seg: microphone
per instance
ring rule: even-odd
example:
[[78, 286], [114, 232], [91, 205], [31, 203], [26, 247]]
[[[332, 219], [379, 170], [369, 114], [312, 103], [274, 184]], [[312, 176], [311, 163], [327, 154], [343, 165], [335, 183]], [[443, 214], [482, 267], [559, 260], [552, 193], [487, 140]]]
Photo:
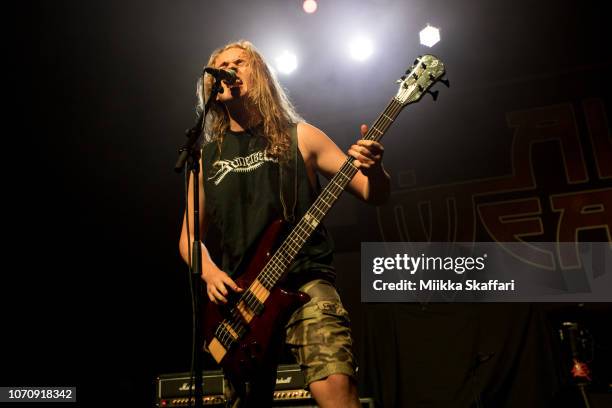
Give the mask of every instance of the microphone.
[[228, 84], [232, 84], [236, 82], [237, 78], [236, 71], [232, 69], [226, 69], [228, 70], [213, 68], [215, 67], [207, 67], [203, 70], [207, 73], [213, 76], [218, 80], [222, 80], [228, 83]]

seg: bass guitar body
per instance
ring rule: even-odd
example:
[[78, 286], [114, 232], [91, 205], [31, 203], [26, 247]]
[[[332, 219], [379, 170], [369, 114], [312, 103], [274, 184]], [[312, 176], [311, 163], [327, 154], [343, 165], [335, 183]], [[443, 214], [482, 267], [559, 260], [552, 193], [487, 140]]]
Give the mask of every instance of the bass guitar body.
[[286, 223], [282, 220], [276, 220], [266, 230], [260, 239], [245, 269], [235, 281], [239, 287], [245, 290], [235, 302], [230, 295], [227, 305], [218, 305], [208, 301], [204, 306], [205, 322], [204, 334], [207, 347], [212, 356], [223, 368], [225, 375], [240, 394], [252, 394], [261, 390], [264, 398], [271, 398], [274, 387], [276, 369], [279, 355], [284, 343], [285, 333], [285, 326], [293, 313], [310, 299], [308, 295], [302, 292], [292, 292], [275, 285], [268, 289], [269, 283], [261, 273], [270, 260], [286, 230]]

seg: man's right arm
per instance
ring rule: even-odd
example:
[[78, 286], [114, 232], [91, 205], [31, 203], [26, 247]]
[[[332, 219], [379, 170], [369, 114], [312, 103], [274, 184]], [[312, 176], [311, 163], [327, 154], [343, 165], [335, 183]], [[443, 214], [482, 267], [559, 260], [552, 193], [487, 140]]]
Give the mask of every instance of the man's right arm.
[[[211, 258], [209, 252], [205, 246], [201, 241], [200, 245], [202, 264], [202, 278], [206, 283], [208, 297], [214, 303], [226, 303], [228, 294], [226, 286], [238, 292], [242, 291], [230, 277], [225, 272], [218, 268]], [[184, 215], [179, 243], [179, 249], [181, 256], [186, 263], [189, 263], [191, 247], [193, 240], [194, 215], [193, 206], [193, 184], [189, 175], [187, 206], [189, 210], [189, 215], [186, 210]], [[199, 202], [200, 224], [201, 239], [205, 231], [206, 222], [205, 217], [205, 199], [203, 185], [203, 177], [201, 172], [199, 178]], [[189, 236], [187, 233], [187, 218], [189, 221]], [[200, 168], [202, 168], [200, 160]]]

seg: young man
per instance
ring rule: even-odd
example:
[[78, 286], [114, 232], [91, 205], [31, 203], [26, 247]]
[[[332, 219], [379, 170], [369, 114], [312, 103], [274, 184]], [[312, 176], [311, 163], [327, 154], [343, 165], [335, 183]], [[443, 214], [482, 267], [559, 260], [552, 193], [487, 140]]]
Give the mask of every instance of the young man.
[[[296, 221], [300, 220], [316, 198], [319, 188], [317, 172], [329, 178], [336, 174], [346, 159], [345, 155], [327, 135], [300, 118], [261, 56], [250, 42], [240, 41], [218, 49], [211, 55], [208, 66], [236, 71], [238, 80], [233, 84], [222, 83], [223, 90], [212, 105], [206, 128], [206, 142], [202, 150], [200, 183], [202, 187], [200, 200], [201, 228], [206, 246], [202, 244], [202, 278], [206, 283], [206, 293], [211, 303], [227, 302], [228, 291], [243, 292], [232, 279], [247, 250], [253, 245], [269, 223], [283, 214], [279, 190], [279, 163], [288, 158], [292, 131], [297, 137], [298, 156], [296, 162], [297, 184]], [[294, 313], [286, 327], [288, 343], [303, 371], [313, 397], [321, 407], [359, 407], [355, 376], [355, 364], [348, 316], [334, 287], [335, 272], [332, 266], [332, 243], [323, 225], [319, 225], [297, 256], [288, 271], [283, 285], [309, 293], [311, 300]], [[362, 200], [374, 204], [385, 203], [389, 194], [389, 177], [382, 165], [383, 147], [379, 142], [360, 140], [347, 150], [354, 159], [353, 163], [359, 170], [348, 186], [349, 191]], [[191, 210], [184, 218], [180, 244], [181, 255], [187, 262], [189, 248], [187, 230], [193, 231], [193, 214]], [[201, 107], [212, 86], [212, 78], [207, 78], [198, 87]], [[361, 125], [361, 134], [367, 133], [367, 126]]]

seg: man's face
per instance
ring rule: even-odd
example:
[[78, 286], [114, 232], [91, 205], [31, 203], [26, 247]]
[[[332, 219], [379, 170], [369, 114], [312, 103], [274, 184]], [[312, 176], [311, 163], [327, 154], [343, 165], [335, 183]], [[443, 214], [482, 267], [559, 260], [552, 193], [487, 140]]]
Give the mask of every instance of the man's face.
[[230, 48], [217, 56], [214, 62], [214, 67], [224, 69], [231, 69], [236, 71], [237, 79], [235, 83], [229, 86], [224, 80], [222, 84], [224, 90], [223, 94], [218, 94], [217, 100], [224, 103], [230, 101], [246, 97], [251, 85], [251, 75], [252, 71], [248, 54], [243, 50], [239, 48]]

